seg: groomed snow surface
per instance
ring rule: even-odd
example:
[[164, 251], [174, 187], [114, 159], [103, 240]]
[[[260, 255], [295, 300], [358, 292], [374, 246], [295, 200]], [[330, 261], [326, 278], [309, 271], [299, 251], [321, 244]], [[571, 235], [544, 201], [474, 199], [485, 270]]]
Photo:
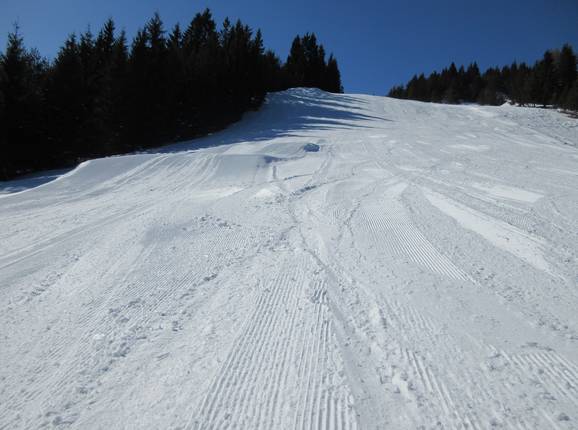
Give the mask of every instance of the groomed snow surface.
[[578, 428], [578, 121], [551, 110], [504, 107], [448, 106], [357, 95], [332, 95], [315, 90], [298, 89], [271, 95], [262, 109], [225, 131], [209, 137], [147, 153], [91, 161], [47, 184], [0, 198], [0, 429], [68, 428], [83, 429], [397, 429]]

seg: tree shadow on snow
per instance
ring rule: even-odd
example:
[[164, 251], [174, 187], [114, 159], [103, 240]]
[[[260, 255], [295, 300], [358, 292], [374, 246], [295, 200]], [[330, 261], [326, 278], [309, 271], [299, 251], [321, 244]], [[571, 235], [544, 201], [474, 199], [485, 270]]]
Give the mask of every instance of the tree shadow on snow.
[[250, 141], [270, 140], [281, 137], [298, 137], [304, 132], [310, 130], [354, 130], [358, 128], [382, 128], [383, 122], [392, 122], [389, 118], [375, 116], [364, 113], [363, 106], [368, 103], [361, 97], [333, 94], [314, 89], [294, 89], [270, 95], [259, 111], [246, 114], [243, 119], [224, 130], [208, 136], [169, 145], [149, 150], [148, 153], [169, 153], [186, 151]]

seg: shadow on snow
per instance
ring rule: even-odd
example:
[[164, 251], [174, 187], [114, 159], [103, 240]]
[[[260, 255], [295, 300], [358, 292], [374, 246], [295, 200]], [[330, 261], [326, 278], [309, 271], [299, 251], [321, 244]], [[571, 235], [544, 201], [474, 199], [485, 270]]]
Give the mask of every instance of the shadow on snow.
[[270, 95], [259, 111], [246, 114], [242, 120], [224, 130], [209, 136], [152, 149], [146, 152], [151, 153], [168, 153], [186, 151], [250, 141], [270, 140], [281, 137], [298, 137], [302, 131], [314, 129], [319, 130], [353, 130], [359, 128], [379, 128], [378, 122], [390, 122], [390, 119], [365, 114], [360, 106], [367, 103], [364, 99], [353, 96], [337, 95], [314, 89], [294, 89]]

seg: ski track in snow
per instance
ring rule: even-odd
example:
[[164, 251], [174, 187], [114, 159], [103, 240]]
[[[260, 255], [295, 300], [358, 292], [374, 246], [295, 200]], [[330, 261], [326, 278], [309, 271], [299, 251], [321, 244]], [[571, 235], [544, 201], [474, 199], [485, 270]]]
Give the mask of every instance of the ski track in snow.
[[12, 181], [5, 188], [20, 191], [0, 197], [0, 429], [62, 428], [287, 429], [402, 429], [577, 428], [578, 412], [578, 122], [552, 110], [506, 107], [447, 106], [358, 95], [333, 95], [310, 89], [297, 89], [270, 95], [262, 109], [226, 130], [206, 138], [145, 153], [88, 161], [52, 182], [23, 191], [25, 184]]

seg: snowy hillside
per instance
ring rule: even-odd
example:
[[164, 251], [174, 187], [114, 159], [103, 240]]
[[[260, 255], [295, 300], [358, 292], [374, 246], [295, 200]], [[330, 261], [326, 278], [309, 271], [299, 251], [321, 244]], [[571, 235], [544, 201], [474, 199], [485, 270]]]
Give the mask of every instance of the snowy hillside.
[[569, 428], [578, 428], [578, 121], [553, 111], [508, 107], [447, 106], [356, 95], [331, 95], [320, 91], [298, 89], [270, 96], [264, 108], [225, 131], [192, 143], [163, 148], [157, 152], [89, 161], [49, 184], [0, 198], [0, 428], [259, 429]]

